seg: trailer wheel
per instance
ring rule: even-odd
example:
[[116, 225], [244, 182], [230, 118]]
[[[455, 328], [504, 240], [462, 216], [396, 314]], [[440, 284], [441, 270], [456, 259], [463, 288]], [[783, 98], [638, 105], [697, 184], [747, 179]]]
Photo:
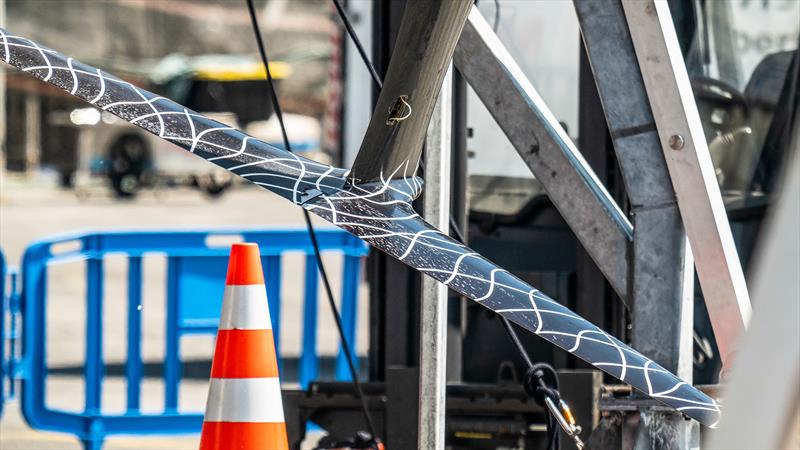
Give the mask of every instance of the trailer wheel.
[[214, 198], [220, 197], [233, 183], [232, 179], [219, 179], [212, 175], [205, 175], [201, 176], [194, 176], [192, 179], [192, 184], [199, 189], [209, 197]]
[[109, 164], [108, 175], [111, 187], [118, 198], [132, 198], [137, 194], [142, 185], [143, 179], [150, 162], [150, 150], [148, 144], [139, 136], [131, 134], [120, 136], [109, 149]]

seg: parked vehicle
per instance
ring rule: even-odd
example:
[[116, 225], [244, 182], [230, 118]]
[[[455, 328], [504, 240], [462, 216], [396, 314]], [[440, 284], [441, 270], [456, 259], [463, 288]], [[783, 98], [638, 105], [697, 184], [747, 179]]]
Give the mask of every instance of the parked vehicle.
[[[50, 122], [54, 124], [71, 125], [79, 128], [78, 147], [78, 185], [96, 176], [105, 177], [116, 196], [124, 198], [134, 197], [144, 186], [194, 186], [213, 198], [220, 195], [233, 184], [233, 177], [227, 172], [121, 119], [92, 107], [83, 107], [50, 113]], [[264, 65], [242, 57], [218, 55], [207, 55], [191, 58], [180, 55], [171, 55], [157, 65], [151, 77], [153, 90], [167, 97], [183, 103], [190, 108], [224, 124], [255, 132], [258, 137], [282, 147], [280, 137], [272, 123], [273, 108], [269, 100]], [[297, 151], [311, 151], [318, 149], [320, 131], [318, 120], [308, 117], [287, 115], [287, 122], [297, 130], [292, 135], [303, 138], [299, 141]], [[274, 79], [281, 80], [292, 72], [286, 63], [276, 62], [269, 65]]]

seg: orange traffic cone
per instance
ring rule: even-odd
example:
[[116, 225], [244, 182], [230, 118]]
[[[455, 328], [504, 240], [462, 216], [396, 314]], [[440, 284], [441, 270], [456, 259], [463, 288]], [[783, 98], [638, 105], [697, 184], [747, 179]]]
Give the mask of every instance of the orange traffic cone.
[[259, 251], [257, 244], [234, 244], [231, 250], [221, 317], [212, 366], [209, 392], [200, 443], [200, 450], [222, 449], [259, 450], [289, 449], [284, 418], [277, 362]]

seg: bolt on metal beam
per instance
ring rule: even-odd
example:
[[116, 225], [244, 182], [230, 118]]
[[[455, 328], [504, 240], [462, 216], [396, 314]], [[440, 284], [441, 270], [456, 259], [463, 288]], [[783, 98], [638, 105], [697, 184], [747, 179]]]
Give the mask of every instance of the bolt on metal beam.
[[[694, 275], [691, 249], [688, 243], [646, 92], [621, 4], [618, 0], [599, 3], [588, 0], [573, 0], [582, 36], [630, 202], [634, 225], [633, 248], [630, 255], [630, 293], [629, 302], [632, 306], [632, 342], [635, 348], [689, 382], [692, 378], [692, 342]], [[643, 407], [633, 434], [634, 448], [678, 449], [695, 447], [699, 436], [698, 424], [683, 419], [678, 413]], [[674, 136], [669, 143], [676, 151], [685, 145], [682, 137]], [[663, 439], [665, 430], [671, 438]]]
[[599, 3], [588, 0], [573, 0], [582, 36], [630, 202], [634, 225], [633, 247], [630, 256], [629, 300], [633, 310], [632, 339], [635, 347], [666, 368], [690, 380], [692, 373], [691, 332], [693, 305], [693, 264], [671, 183], [626, 21], [619, 1]]

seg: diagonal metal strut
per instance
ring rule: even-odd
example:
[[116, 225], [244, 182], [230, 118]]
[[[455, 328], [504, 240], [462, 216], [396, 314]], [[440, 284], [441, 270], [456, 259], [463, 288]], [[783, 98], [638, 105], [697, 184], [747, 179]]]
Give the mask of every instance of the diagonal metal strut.
[[454, 62], [543, 187], [562, 216], [620, 297], [626, 300], [628, 292], [627, 274], [628, 266], [626, 257], [633, 232], [631, 224], [601, 183], [549, 109], [477, 9], [473, 7], [454, 54]]

